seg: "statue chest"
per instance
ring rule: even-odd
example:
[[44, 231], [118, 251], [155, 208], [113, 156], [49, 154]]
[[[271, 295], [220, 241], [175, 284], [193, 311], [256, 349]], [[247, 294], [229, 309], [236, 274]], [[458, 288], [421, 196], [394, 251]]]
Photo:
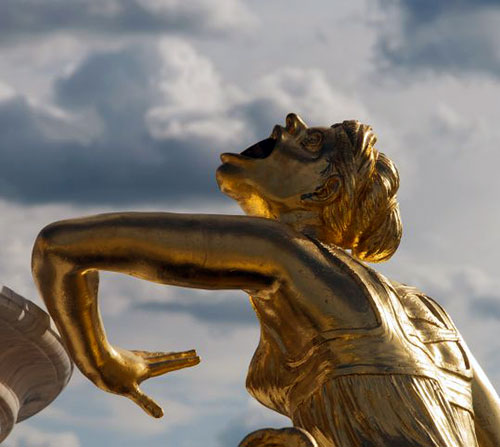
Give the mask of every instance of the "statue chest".
[[299, 371], [295, 368], [288, 367], [288, 360], [302, 355], [313, 338], [315, 333], [306, 314], [297, 307], [290, 304], [288, 298], [278, 294], [269, 300], [252, 297], [251, 302], [261, 324], [261, 334], [260, 341], [249, 367], [246, 383], [246, 387], [250, 394], [262, 404], [280, 413], [288, 416], [288, 391], [299, 378]]
[[268, 334], [263, 333], [257, 349], [250, 364], [246, 381], [246, 388], [251, 395], [262, 404], [271, 409], [287, 416], [289, 416], [287, 408], [288, 406], [288, 391], [297, 379], [297, 371], [286, 367], [286, 356], [273, 340], [269, 338]]

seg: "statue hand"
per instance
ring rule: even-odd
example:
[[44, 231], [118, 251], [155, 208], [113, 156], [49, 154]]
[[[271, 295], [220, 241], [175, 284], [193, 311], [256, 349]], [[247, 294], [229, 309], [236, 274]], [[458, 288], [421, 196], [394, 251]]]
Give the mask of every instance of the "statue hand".
[[142, 392], [138, 385], [144, 380], [180, 369], [197, 365], [201, 361], [194, 350], [168, 353], [162, 352], [130, 351], [114, 347], [111, 351], [111, 355], [99, 367], [97, 374], [89, 374], [90, 379], [103, 390], [128, 397], [138, 405], [147, 413], [156, 418], [163, 417], [163, 410], [154, 400]]

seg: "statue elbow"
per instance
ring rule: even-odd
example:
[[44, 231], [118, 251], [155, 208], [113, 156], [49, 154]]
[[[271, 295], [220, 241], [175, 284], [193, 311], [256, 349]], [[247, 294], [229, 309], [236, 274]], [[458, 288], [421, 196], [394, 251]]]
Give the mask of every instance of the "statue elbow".
[[49, 264], [51, 264], [58, 253], [58, 235], [60, 232], [60, 226], [58, 222], [47, 225], [41, 230], [35, 240], [32, 252], [32, 261], [31, 263], [33, 275], [36, 281]]

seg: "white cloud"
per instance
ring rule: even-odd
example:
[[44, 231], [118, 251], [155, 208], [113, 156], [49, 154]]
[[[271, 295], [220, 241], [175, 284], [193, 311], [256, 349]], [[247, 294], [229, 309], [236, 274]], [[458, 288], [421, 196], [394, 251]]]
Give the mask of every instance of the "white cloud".
[[4, 40], [13, 41], [31, 36], [72, 31], [76, 33], [95, 33], [103, 35], [132, 33], [155, 34], [167, 32], [201, 34], [226, 33], [231, 30], [247, 28], [255, 24], [256, 18], [241, 0], [220, 0], [216, 1], [198, 0], [187, 3], [177, 0], [114, 0], [105, 2], [75, 0], [70, 3], [58, 0], [53, 0], [49, 2], [25, 1], [21, 3], [9, 0], [4, 0], [3, 5], [4, 16], [0, 17], [1, 33]]
[[23, 422], [20, 426], [15, 426], [13, 431], [5, 442], [5, 447], [80, 447], [81, 445], [78, 437], [75, 432], [61, 431], [55, 431], [51, 432], [38, 429], [29, 425], [29, 422]]
[[207, 138], [212, 140], [224, 142], [233, 138], [244, 130], [242, 122], [227, 116], [227, 109], [242, 97], [243, 93], [237, 88], [224, 82], [210, 60], [197, 52], [194, 48], [185, 41], [180, 39], [162, 39], [158, 46], [162, 65], [158, 81], [158, 88], [162, 98], [158, 105], [151, 108], [147, 115], [147, 120], [152, 136], [162, 139], [171, 137], [180, 138]]
[[107, 0], [103, 2], [99, 0], [87, 0], [88, 8], [89, 12], [98, 16], [109, 17], [113, 17], [119, 14], [123, 10], [123, 6], [119, 0]]
[[159, 75], [159, 81], [158, 86], [160, 91], [165, 97], [164, 101], [176, 108], [175, 112], [190, 111], [198, 111], [202, 113], [212, 113], [220, 111], [225, 106], [226, 102], [231, 100], [230, 89], [226, 90], [223, 82], [212, 63], [207, 57], [200, 54], [186, 41], [181, 39], [169, 39], [163, 38], [158, 45], [158, 53], [162, 63]]
[[137, 0], [137, 3], [153, 14], [158, 15], [167, 19], [173, 16], [181, 18], [185, 17], [203, 15], [205, 23], [204, 26], [210, 29], [218, 30], [237, 29], [243, 29], [255, 26], [256, 22], [256, 18], [248, 7], [242, 2], [238, 0], [219, 0], [215, 1], [207, 0], [197, 0], [194, 2], [187, 2], [180, 0]]
[[11, 99], [16, 96], [16, 93], [14, 89], [9, 85], [1, 81], [0, 82], [0, 102], [3, 101]]
[[255, 95], [274, 102], [281, 110], [297, 111], [316, 125], [327, 125], [347, 119], [357, 119], [362, 120], [368, 117], [363, 105], [352, 96], [334, 89], [322, 70], [308, 68], [286, 67], [278, 70], [259, 79], [254, 89]]
[[[89, 381], [85, 381], [77, 388], [72, 386], [66, 391], [72, 393], [72, 401], [78, 400], [78, 407], [69, 412], [55, 402], [41, 414], [37, 421], [44, 421], [71, 427], [72, 426], [85, 429], [98, 429], [105, 430], [111, 433], [138, 437], [151, 438], [174, 430], [178, 427], [186, 425], [195, 420], [196, 412], [195, 408], [183, 402], [164, 395], [159, 397], [157, 392], [154, 397], [158, 401], [165, 399], [162, 403], [165, 413], [164, 419], [160, 420], [155, 419], [146, 414], [133, 402], [123, 397], [107, 394], [95, 388]], [[24, 445], [15, 444], [11, 447], [32, 447], [32, 444]], [[88, 396], [93, 396], [92, 402], [87, 401]], [[51, 447], [44, 444], [40, 444], [40, 447]], [[21, 435], [25, 436], [24, 426]], [[33, 444], [33, 447], [39, 447], [39, 444]], [[76, 407], [73, 402], [72, 406]]]
[[[289, 111], [297, 111], [316, 124], [324, 124], [325, 117], [331, 121], [355, 117], [362, 119], [368, 115], [362, 104], [353, 97], [335, 90], [328, 81], [323, 70], [292, 67], [278, 69], [242, 86], [223, 79], [209, 59], [195, 50], [191, 45], [178, 39], [165, 39], [159, 44], [162, 66], [159, 81], [159, 88], [163, 96], [163, 102], [151, 108], [146, 116], [151, 134], [156, 138], [162, 139], [172, 137], [185, 138], [192, 137], [211, 140], [222, 144], [235, 143], [239, 140], [252, 138], [252, 130], [248, 123], [250, 110], [255, 114], [275, 114], [279, 111], [280, 122]], [[270, 121], [269, 128], [274, 124]]]
[[41, 304], [37, 296], [31, 276], [30, 266], [31, 252], [32, 245], [36, 236], [43, 226], [47, 225], [50, 221], [81, 213], [71, 206], [42, 206], [26, 207], [0, 200], [0, 245], [2, 249], [0, 259], [0, 282], [4, 284], [29, 299]]
[[500, 10], [495, 2], [456, 2], [437, 6], [430, 3], [419, 8], [412, 2], [403, 1], [397, 2], [386, 2], [380, 2], [387, 6], [392, 3], [393, 8], [387, 7], [387, 13], [380, 36], [381, 62], [394, 70], [400, 68], [413, 72], [423, 70], [438, 72], [450, 72], [455, 73], [466, 72], [487, 73], [497, 77], [500, 69], [500, 53], [498, 49], [500, 38], [498, 27], [500, 20]]
[[75, 36], [60, 34], [43, 36], [35, 40], [16, 42], [11, 45], [2, 47], [2, 58], [0, 58], [0, 67], [1, 79], [7, 82], [15, 88], [18, 93], [41, 102], [49, 101], [51, 93], [52, 83], [56, 77], [68, 72], [87, 56], [88, 52], [92, 50], [92, 38], [85, 42]]

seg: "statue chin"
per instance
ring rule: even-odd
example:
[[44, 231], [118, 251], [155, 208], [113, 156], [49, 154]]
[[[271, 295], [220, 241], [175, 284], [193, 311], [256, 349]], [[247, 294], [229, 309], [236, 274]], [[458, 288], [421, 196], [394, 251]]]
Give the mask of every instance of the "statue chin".
[[241, 168], [237, 166], [228, 163], [224, 163], [218, 167], [216, 171], [216, 179], [219, 189], [226, 195], [237, 201], [240, 201], [244, 195], [245, 189], [243, 185]]
[[216, 170], [216, 177], [219, 188], [224, 194], [236, 201], [244, 212], [250, 216], [270, 218], [277, 218], [276, 214], [272, 212], [269, 204], [262, 196], [258, 194], [249, 186], [244, 183], [238, 175], [241, 171], [240, 167], [224, 163]]
[[270, 208], [268, 203], [260, 196], [254, 193], [246, 196], [242, 199], [236, 199], [242, 209], [246, 214], [250, 216], [261, 217], [272, 219], [277, 219], [278, 217], [276, 214], [272, 212]]

